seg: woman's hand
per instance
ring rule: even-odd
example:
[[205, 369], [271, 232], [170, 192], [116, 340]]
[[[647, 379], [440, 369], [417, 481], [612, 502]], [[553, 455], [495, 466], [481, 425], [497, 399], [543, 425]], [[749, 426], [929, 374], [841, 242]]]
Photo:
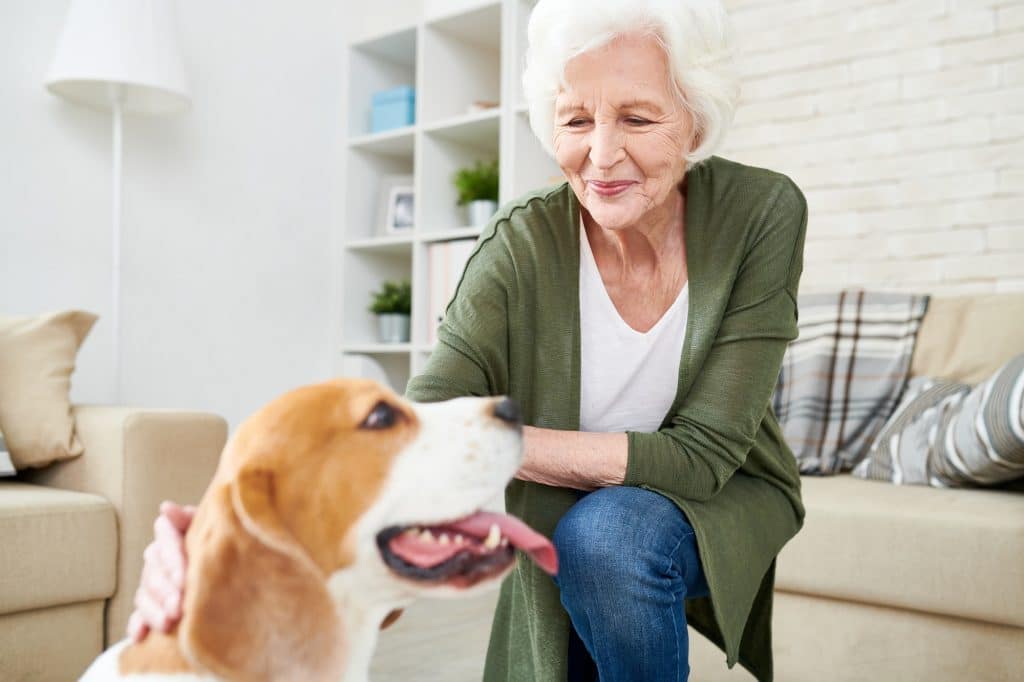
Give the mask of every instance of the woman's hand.
[[192, 506], [180, 506], [168, 500], [160, 504], [160, 514], [154, 523], [155, 539], [145, 550], [141, 583], [135, 595], [135, 609], [129, 620], [127, 634], [132, 642], [142, 641], [150, 631], [167, 632], [181, 619], [186, 567], [184, 536], [194, 517], [196, 508]]

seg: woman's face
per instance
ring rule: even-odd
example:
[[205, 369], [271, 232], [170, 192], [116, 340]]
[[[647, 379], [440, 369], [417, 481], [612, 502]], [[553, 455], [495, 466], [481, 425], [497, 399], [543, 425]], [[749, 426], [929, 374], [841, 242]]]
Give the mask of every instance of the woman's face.
[[667, 56], [652, 37], [632, 34], [619, 37], [599, 49], [579, 55], [568, 62], [565, 71], [566, 87], [556, 96], [554, 144], [557, 161], [581, 203], [600, 226], [610, 230], [641, 225], [648, 212], [665, 204], [685, 175], [685, 157], [692, 141], [692, 119], [673, 91]]

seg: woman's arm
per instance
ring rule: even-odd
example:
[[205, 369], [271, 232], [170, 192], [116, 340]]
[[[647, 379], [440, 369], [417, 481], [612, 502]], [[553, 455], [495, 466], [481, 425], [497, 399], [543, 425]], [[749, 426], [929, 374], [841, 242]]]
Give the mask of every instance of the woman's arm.
[[519, 479], [551, 486], [591, 491], [599, 488], [622, 484], [625, 478], [628, 452], [628, 439], [626, 433], [599, 433], [566, 431], [533, 427], [524, 427], [524, 462], [515, 477]]

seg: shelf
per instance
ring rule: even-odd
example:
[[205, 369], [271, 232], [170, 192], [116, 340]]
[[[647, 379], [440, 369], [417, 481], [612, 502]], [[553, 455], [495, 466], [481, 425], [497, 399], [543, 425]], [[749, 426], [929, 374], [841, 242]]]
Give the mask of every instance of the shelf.
[[491, 0], [476, 8], [468, 8], [445, 16], [431, 19], [427, 25], [463, 43], [476, 46], [481, 49], [488, 50], [493, 49], [496, 39], [500, 41], [501, 27], [501, 2]]
[[466, 227], [444, 230], [433, 231], [422, 233], [419, 240], [428, 243], [466, 238], [478, 238], [483, 228], [483, 226], [477, 227]]
[[474, 101], [502, 101], [502, 2], [491, 2], [483, 6], [459, 12], [425, 23], [420, 38], [422, 45], [419, 56], [422, 61], [420, 88], [417, 95], [419, 122], [434, 122], [464, 115]]
[[[466, 250], [480, 238], [484, 225], [469, 226], [465, 208], [459, 205], [453, 179], [456, 172], [480, 162], [500, 161], [502, 200], [508, 200], [559, 178], [560, 170], [533, 137], [520, 82], [526, 30], [534, 0], [426, 0], [402, 3], [392, 11], [382, 13], [373, 36], [348, 43], [346, 126], [341, 132], [344, 170], [338, 200], [338, 277], [335, 362], [361, 367], [359, 356], [368, 356], [383, 369], [390, 386], [401, 393], [410, 378], [423, 370], [436, 345], [427, 343], [437, 302], [430, 298], [430, 256], [438, 242], [464, 239]], [[377, 319], [366, 309], [373, 293], [386, 280], [409, 280], [413, 288], [410, 344], [378, 344]], [[403, 85], [416, 88], [416, 124], [378, 133], [370, 133], [370, 106], [375, 92]], [[387, 189], [400, 181], [413, 186], [415, 193], [414, 232], [386, 234], [382, 216], [387, 214]], [[475, 101], [500, 102], [496, 108], [470, 112]], [[380, 378], [380, 373], [364, 368], [368, 374]]]
[[414, 152], [415, 130], [417, 126], [413, 125], [392, 130], [362, 135], [350, 138], [348, 143], [350, 148], [391, 156], [411, 157]]
[[408, 343], [352, 343], [343, 345], [342, 350], [343, 353], [374, 354], [394, 354], [409, 353], [412, 349], [412, 344]]
[[464, 145], [492, 151], [497, 149], [500, 124], [500, 106], [479, 112], [473, 112], [456, 116], [437, 122], [423, 125], [421, 130], [434, 136], [439, 137]]
[[416, 26], [407, 26], [395, 29], [379, 35], [363, 38], [351, 44], [352, 48], [371, 56], [396, 64], [408, 67], [414, 66], [416, 53], [415, 44]]
[[500, 117], [482, 119], [476, 118], [467, 123], [437, 129], [424, 135], [418, 148], [416, 164], [431, 171], [420, 175], [418, 210], [417, 225], [423, 234], [435, 234], [441, 231], [448, 231], [454, 226], [465, 226], [468, 219], [465, 207], [458, 205], [458, 194], [452, 179], [459, 170], [471, 167], [480, 162], [486, 163], [499, 158], [500, 142], [499, 129]]
[[400, 254], [409, 250], [413, 241], [413, 235], [382, 236], [351, 241], [345, 244], [345, 248], [350, 250], [373, 251], [377, 251], [383, 253], [389, 253]]
[[409, 27], [350, 45], [349, 56], [348, 116], [348, 134], [359, 141], [371, 144], [383, 140], [383, 153], [398, 153], [394, 148], [403, 149], [410, 143], [400, 139], [403, 131], [388, 131], [379, 137], [370, 134], [372, 100], [375, 93], [400, 86], [415, 86], [417, 77], [418, 27]]

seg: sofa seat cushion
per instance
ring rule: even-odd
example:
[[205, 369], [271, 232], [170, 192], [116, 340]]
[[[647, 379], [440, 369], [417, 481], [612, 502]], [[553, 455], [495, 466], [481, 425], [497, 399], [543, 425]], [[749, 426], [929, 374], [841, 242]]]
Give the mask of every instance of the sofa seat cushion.
[[801, 477], [806, 516], [803, 529], [784, 547], [778, 558], [776, 580], [777, 590], [858, 601], [1024, 627], [1024, 494], [1006, 491], [899, 486], [843, 474], [832, 477]]
[[117, 557], [116, 520], [113, 507], [99, 496], [32, 485], [15, 481], [0, 481], [0, 541], [4, 550], [0, 553], [0, 614], [106, 598], [113, 594], [115, 587], [115, 562]]

